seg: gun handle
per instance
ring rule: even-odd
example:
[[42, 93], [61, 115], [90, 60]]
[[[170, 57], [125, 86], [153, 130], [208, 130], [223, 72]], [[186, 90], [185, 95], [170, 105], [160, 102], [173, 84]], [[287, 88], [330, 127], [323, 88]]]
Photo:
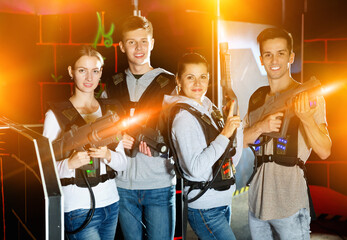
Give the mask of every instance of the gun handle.
[[281, 131], [277, 132], [266, 133], [263, 135], [269, 136], [273, 138], [285, 138], [287, 134], [287, 133], [291, 118], [293, 117], [293, 112], [289, 110], [286, 110], [284, 113], [283, 119], [280, 130]]

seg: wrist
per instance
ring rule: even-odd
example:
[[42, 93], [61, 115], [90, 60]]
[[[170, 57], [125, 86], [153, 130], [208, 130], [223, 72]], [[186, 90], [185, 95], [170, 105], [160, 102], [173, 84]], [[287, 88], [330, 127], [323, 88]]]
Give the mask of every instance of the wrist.
[[110, 163], [111, 159], [111, 153], [109, 149], [108, 148], [106, 153], [105, 160], [108, 162], [106, 163]]

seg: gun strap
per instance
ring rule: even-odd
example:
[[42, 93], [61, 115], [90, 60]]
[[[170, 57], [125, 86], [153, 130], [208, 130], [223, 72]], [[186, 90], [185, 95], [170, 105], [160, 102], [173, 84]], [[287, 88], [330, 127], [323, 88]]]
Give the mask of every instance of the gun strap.
[[[61, 180], [60, 178], [61, 184], [62, 186], [66, 186], [74, 184], [75, 186], [77, 183], [77, 182], [79, 183], [84, 180], [83, 179], [75, 178], [62, 178]], [[99, 183], [101, 183], [105, 182], [110, 179], [114, 179], [116, 176], [115, 172], [113, 171], [107, 171], [107, 173], [105, 174], [103, 174], [98, 177]]]

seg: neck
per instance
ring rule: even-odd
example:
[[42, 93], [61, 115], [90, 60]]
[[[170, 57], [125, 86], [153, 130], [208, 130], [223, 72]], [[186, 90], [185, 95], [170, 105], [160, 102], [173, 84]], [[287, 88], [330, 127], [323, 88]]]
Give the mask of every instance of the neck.
[[280, 93], [292, 87], [296, 82], [290, 75], [287, 75], [279, 79], [269, 79], [268, 78], [271, 91], [270, 89], [270, 95], [277, 94], [275, 93]]
[[87, 107], [88, 108], [94, 106], [96, 106], [95, 105], [97, 101], [94, 96], [94, 94], [93, 92], [89, 93], [84, 93], [77, 90], [76, 89], [74, 95], [71, 96], [70, 99], [69, 99], [76, 109], [77, 108], [83, 108]]
[[140, 65], [129, 64], [129, 68], [132, 73], [134, 74], [141, 75], [139, 74], [144, 74], [154, 69], [153, 68], [150, 64], [151, 63], [146, 63], [148, 64]]

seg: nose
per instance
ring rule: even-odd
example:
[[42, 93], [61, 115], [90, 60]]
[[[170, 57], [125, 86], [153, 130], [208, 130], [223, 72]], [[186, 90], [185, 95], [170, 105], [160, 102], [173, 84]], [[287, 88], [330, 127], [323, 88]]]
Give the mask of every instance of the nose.
[[199, 85], [201, 84], [201, 80], [198, 76], [196, 79], [195, 77], [194, 85], [198, 86]]
[[278, 59], [279, 58], [275, 55], [273, 55], [271, 59], [272, 64], [273, 63], [277, 63]]
[[87, 71], [86, 78], [87, 81], [92, 81], [92, 71]]
[[142, 47], [141, 43], [137, 42], [136, 45], [136, 50], [141, 50], [142, 48]]

